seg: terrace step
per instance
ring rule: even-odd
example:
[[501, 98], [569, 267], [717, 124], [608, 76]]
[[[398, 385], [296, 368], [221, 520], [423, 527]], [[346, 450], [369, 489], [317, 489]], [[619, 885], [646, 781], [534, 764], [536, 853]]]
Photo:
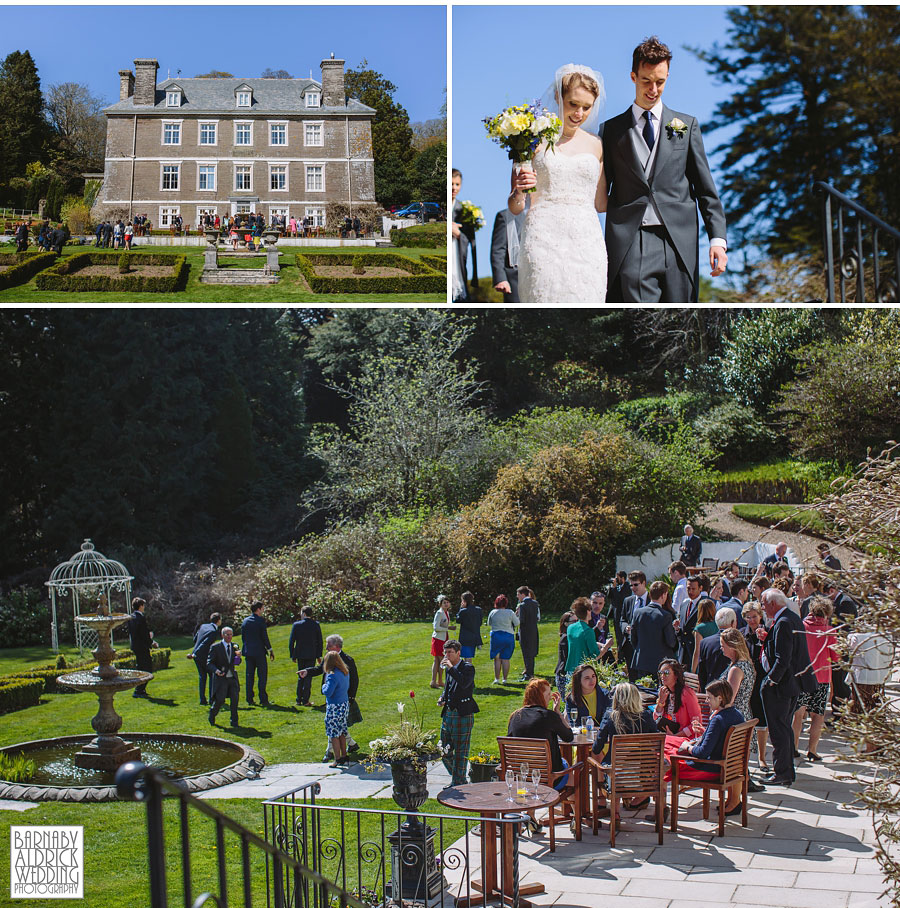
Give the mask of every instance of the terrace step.
[[205, 271], [201, 274], [200, 282], [207, 284], [232, 285], [253, 285], [278, 283], [278, 274], [266, 274], [263, 269], [230, 269], [224, 270], [220, 269], [215, 271]]

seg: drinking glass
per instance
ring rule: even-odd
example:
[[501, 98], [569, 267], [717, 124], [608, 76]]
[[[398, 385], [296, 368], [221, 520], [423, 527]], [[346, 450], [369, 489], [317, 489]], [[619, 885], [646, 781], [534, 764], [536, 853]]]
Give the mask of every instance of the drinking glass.
[[531, 777], [533, 785], [533, 792], [536, 798], [537, 794], [537, 789], [540, 782], [541, 773], [539, 769], [532, 769], [531, 773]]
[[524, 761], [520, 765], [520, 771], [523, 776], [527, 778], [529, 774], [530, 770], [529, 764]]
[[569, 712], [570, 719], [572, 727], [574, 728], [578, 720], [578, 712], [577, 708], [571, 708]]
[[505, 779], [508, 791], [508, 796], [507, 800], [514, 803], [513, 790], [516, 782], [515, 773], [512, 769], [507, 769], [505, 775]]

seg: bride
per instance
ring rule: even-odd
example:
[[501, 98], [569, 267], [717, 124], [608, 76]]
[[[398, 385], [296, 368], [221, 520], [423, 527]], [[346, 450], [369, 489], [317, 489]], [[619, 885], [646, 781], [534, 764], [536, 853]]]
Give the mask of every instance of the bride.
[[[555, 146], [549, 149], [543, 144], [534, 156], [533, 171], [514, 166], [508, 209], [515, 215], [528, 208], [522, 235], [518, 259], [520, 299], [524, 303], [567, 304], [579, 303], [601, 304], [606, 298], [607, 260], [605, 241], [597, 213], [606, 211], [607, 187], [603, 164], [602, 142], [596, 133], [603, 105], [602, 76], [585, 66], [568, 64], [556, 71], [554, 83], [543, 100], [546, 107], [557, 110], [562, 122], [562, 133]], [[534, 194], [524, 192], [536, 186]]]

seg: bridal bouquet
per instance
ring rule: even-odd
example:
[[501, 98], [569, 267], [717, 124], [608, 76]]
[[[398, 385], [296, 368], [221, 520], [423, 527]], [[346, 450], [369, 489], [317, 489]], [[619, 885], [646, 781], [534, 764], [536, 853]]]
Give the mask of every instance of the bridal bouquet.
[[495, 116], [484, 118], [485, 126], [490, 139], [507, 150], [509, 157], [517, 166], [531, 161], [537, 149], [542, 142], [546, 142], [549, 148], [554, 146], [563, 127], [559, 117], [544, 107], [537, 100], [529, 104], [524, 104], [507, 108]]
[[455, 220], [462, 225], [472, 225], [476, 231], [485, 225], [485, 221], [482, 209], [470, 201], [460, 201], [461, 209], [455, 217]]

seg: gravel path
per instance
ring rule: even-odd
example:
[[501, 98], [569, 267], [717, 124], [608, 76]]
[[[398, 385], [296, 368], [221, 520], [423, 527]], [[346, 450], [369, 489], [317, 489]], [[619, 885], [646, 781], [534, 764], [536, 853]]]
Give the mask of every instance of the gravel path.
[[[819, 562], [816, 547], [822, 540], [812, 536], [780, 529], [770, 530], [739, 518], [732, 513], [733, 503], [714, 502], [703, 505], [706, 513], [705, 525], [736, 540], [751, 542], [759, 541], [773, 543], [784, 540], [795, 553], [801, 563], [811, 565]], [[832, 551], [846, 567], [853, 558], [852, 550], [843, 546], [831, 545]]]

